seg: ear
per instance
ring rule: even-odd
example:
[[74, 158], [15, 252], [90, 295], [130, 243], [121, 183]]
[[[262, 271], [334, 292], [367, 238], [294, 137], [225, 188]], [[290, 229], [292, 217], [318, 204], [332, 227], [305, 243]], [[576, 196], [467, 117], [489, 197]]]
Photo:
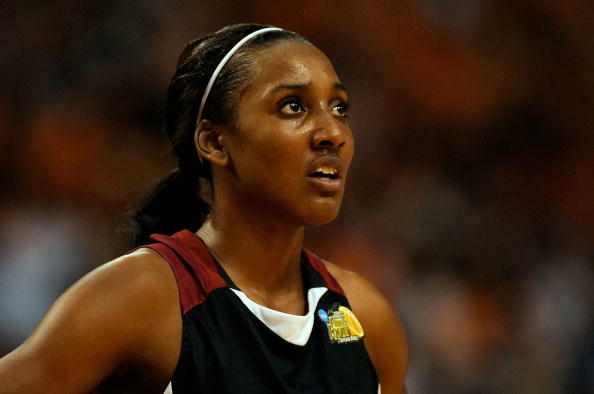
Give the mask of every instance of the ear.
[[228, 162], [228, 152], [225, 148], [224, 143], [224, 138], [222, 134], [223, 129], [206, 119], [202, 119], [198, 124], [195, 131], [194, 140], [197, 151], [201, 159], [210, 161], [212, 165], [225, 166]]

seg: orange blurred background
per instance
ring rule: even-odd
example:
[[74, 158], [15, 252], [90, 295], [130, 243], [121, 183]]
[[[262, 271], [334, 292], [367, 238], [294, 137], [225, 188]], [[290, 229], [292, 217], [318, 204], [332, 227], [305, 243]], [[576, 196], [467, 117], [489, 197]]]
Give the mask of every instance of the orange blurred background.
[[410, 393], [594, 393], [594, 33], [594, 3], [586, 0], [411, 0], [274, 2], [113, 0], [83, 3], [67, 0], [58, 2], [11, 2], [0, 7], [0, 32], [3, 39], [0, 66], [0, 355], [17, 346], [29, 333], [56, 297], [85, 272], [127, 251], [126, 214], [151, 184], [175, 166], [160, 130], [160, 113], [177, 58], [187, 41], [231, 23], [248, 22], [274, 24], [300, 33], [327, 53], [349, 91], [353, 107], [350, 121], [358, 144], [341, 216], [333, 224], [309, 231], [306, 245], [323, 257], [357, 271], [374, 282], [393, 300], [406, 328], [411, 351], [407, 383]]

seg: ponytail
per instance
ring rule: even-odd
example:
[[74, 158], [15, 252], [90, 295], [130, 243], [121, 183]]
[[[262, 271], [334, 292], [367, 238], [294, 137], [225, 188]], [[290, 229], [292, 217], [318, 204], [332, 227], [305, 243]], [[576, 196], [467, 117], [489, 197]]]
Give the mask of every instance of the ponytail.
[[141, 204], [132, 217], [134, 247], [150, 243], [149, 236], [154, 233], [170, 235], [182, 229], [187, 229], [194, 232], [198, 230], [208, 215], [210, 208], [209, 204], [200, 197], [199, 178], [192, 174], [186, 174], [178, 169], [161, 179]]

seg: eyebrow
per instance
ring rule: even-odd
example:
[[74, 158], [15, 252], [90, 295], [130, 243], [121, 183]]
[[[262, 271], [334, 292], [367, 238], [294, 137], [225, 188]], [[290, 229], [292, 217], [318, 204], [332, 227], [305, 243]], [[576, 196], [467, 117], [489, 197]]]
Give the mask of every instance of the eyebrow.
[[340, 82], [336, 82], [334, 85], [334, 88], [338, 90], [344, 91], [346, 93], [347, 91], [346, 86]]
[[[279, 91], [284, 90], [303, 90], [308, 88], [312, 84], [308, 83], [302, 83], [298, 84], [283, 84], [276, 86], [270, 90], [269, 94], [273, 94]], [[347, 91], [345, 85], [339, 82], [334, 83], [334, 89], [339, 90], [346, 92]]]
[[271, 89], [269, 93], [272, 94], [282, 90], [302, 90], [307, 89], [310, 85], [310, 83], [303, 83], [299, 84], [283, 84], [276, 86], [272, 89]]

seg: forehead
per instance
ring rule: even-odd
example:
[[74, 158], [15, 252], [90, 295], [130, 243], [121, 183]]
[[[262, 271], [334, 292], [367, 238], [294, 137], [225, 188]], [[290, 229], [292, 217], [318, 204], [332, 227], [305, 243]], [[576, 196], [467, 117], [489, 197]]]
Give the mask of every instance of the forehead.
[[331, 63], [324, 53], [309, 43], [293, 40], [283, 40], [271, 46], [256, 52], [252, 65], [252, 76], [243, 93], [263, 91], [281, 84], [303, 84], [333, 86], [339, 79]]

